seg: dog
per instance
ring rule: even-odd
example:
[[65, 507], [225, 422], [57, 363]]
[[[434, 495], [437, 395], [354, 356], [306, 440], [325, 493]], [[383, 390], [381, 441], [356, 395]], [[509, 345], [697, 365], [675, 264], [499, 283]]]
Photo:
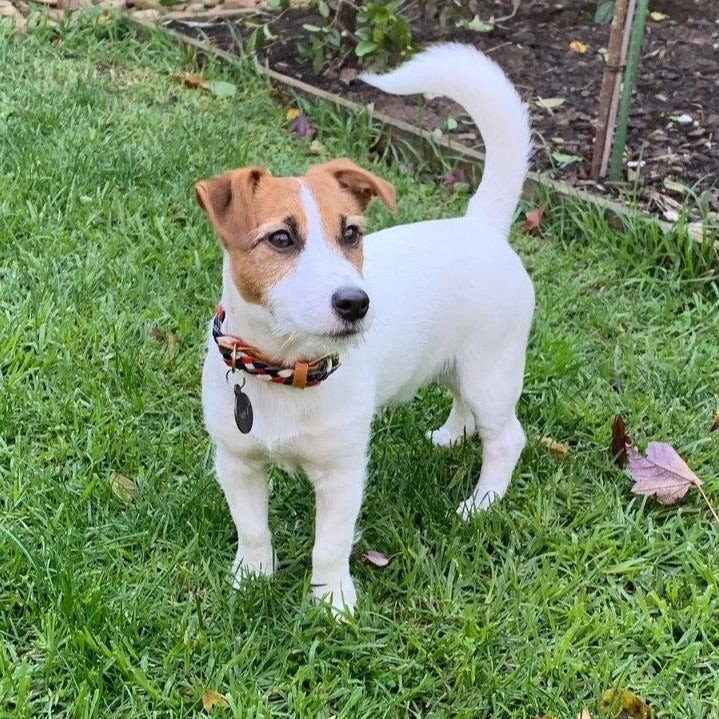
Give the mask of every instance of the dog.
[[236, 169], [195, 184], [196, 197], [219, 237], [223, 252], [222, 302], [210, 326], [202, 386], [205, 425], [216, 447], [216, 473], [237, 529], [238, 550], [230, 571], [236, 588], [250, 575], [272, 575], [276, 563], [268, 521], [268, 464], [304, 469], [316, 495], [316, 522], [311, 581], [313, 599], [327, 602], [335, 613], [354, 610], [357, 596], [348, 564], [366, 480], [371, 418], [380, 407], [410, 400], [421, 386], [435, 380], [450, 389], [454, 402], [446, 423], [428, 435], [437, 446], [448, 445], [478, 433], [484, 450], [477, 487], [457, 510], [466, 519], [504, 495], [526, 440], [514, 410], [522, 389], [526, 349], [534, 307], [534, 287], [507, 239], [527, 170], [530, 144], [528, 113], [514, 87], [495, 63], [469, 45], [443, 44], [429, 48], [386, 75], [366, 74], [361, 79], [387, 93], [449, 96], [468, 110], [483, 136], [487, 154], [482, 180], [464, 216], [396, 226], [363, 237], [362, 212], [375, 197], [392, 210], [396, 209], [393, 185], [344, 158], [312, 166], [302, 178], [275, 178], [263, 166]]

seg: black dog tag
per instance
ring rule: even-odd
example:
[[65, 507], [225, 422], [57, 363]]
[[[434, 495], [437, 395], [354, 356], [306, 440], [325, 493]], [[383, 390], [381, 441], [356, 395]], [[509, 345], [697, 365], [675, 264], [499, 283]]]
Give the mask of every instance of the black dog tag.
[[234, 389], [235, 396], [234, 413], [234, 419], [239, 430], [244, 434], [250, 433], [253, 423], [253, 412], [251, 402], [248, 396], [242, 390], [241, 386], [235, 384]]

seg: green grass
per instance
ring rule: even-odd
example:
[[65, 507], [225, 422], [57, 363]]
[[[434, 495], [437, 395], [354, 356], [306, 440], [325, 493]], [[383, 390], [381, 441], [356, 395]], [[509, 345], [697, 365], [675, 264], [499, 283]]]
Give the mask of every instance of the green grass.
[[[465, 526], [453, 511], [474, 485], [481, 449], [474, 441], [447, 452], [432, 450], [422, 433], [442, 421], [450, 400], [435, 388], [376, 421], [359, 550], [372, 547], [394, 557], [389, 566], [379, 571], [356, 556], [352, 563], [360, 595], [357, 615], [338, 626], [307, 600], [312, 529], [312, 493], [303, 480], [275, 474], [271, 519], [280, 562], [276, 578], [233, 593], [225, 576], [236, 545], [233, 525], [211, 471], [211, 450], [200, 421], [199, 378], [205, 331], [220, 290], [220, 250], [193, 198], [192, 182], [231, 166], [267, 162], [275, 174], [300, 173], [315, 158], [287, 133], [283, 107], [247, 67], [230, 70], [207, 64], [201, 72], [237, 83], [238, 95], [229, 101], [175, 83], [174, 73], [199, 70], [192, 56], [158, 36], [140, 42], [123, 21], [38, 32], [20, 43], [6, 33], [0, 37], [0, 378], [0, 717], [188, 717], [200, 714], [203, 687], [225, 693], [232, 707], [212, 714], [239, 717], [573, 717], [611, 687], [631, 688], [669, 718], [711, 717], [719, 704], [719, 530], [696, 493], [670, 509], [630, 494], [628, 479], [610, 463], [607, 450], [612, 417], [621, 410], [638, 447], [655, 438], [670, 441], [684, 454], [719, 504], [719, 433], [708, 434], [719, 386], [716, 258], [684, 241], [631, 222], [615, 231], [596, 213], [551, 204], [541, 233], [513, 237], [536, 283], [538, 303], [520, 412], [530, 440], [505, 501]], [[396, 183], [401, 207], [395, 219], [375, 208], [373, 226], [461, 212], [467, 197], [381, 165], [377, 170]], [[372, 135], [367, 118], [343, 119], [328, 107], [313, 110], [329, 155], [348, 154], [365, 164]], [[140, 488], [132, 500], [122, 500], [109, 487], [112, 472], [131, 478]], [[554, 459], [538, 442], [545, 435], [572, 443], [565, 461]], [[154, 327], [177, 337], [175, 349], [151, 336]]]

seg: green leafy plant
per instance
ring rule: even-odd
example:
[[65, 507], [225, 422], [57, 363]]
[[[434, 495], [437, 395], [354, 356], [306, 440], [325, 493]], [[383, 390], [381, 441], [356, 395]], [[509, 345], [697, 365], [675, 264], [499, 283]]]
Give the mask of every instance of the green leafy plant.
[[392, 0], [388, 2], [372, 2], [361, 8], [357, 18], [357, 27], [356, 34], [358, 42], [355, 48], [355, 55], [362, 60], [369, 59], [382, 66], [396, 62], [411, 53], [412, 45], [411, 29], [408, 21], [399, 12], [403, 4], [401, 0]]

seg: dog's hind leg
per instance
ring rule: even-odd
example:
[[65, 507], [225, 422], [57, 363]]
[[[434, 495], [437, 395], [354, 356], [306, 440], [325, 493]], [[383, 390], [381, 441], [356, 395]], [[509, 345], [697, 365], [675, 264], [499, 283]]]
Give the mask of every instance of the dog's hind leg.
[[274, 568], [274, 558], [272, 546], [272, 539], [268, 524], [268, 498], [269, 492], [265, 467], [261, 464], [255, 464], [217, 447], [216, 466], [218, 481], [224, 493], [237, 530], [238, 546], [236, 556], [231, 568], [231, 579], [234, 587], [239, 588], [244, 578], [249, 575], [260, 575], [271, 576]]
[[477, 366], [476, 359], [472, 366], [466, 365], [460, 376], [460, 385], [463, 399], [474, 413], [478, 432], [482, 442], [482, 465], [478, 482], [473, 492], [456, 510], [465, 519], [470, 518], [476, 511], [488, 508], [492, 502], [503, 497], [509, 484], [514, 470], [526, 442], [525, 434], [515, 413], [515, 406], [521, 392], [524, 360], [522, 355], [511, 352], [509, 357], [494, 357], [492, 366]]
[[474, 413], [469, 405], [464, 400], [454, 382], [446, 382], [447, 385], [452, 393], [453, 403], [449, 416], [441, 427], [427, 433], [427, 437], [438, 447], [448, 447], [463, 439], [476, 434], [476, 425]]

